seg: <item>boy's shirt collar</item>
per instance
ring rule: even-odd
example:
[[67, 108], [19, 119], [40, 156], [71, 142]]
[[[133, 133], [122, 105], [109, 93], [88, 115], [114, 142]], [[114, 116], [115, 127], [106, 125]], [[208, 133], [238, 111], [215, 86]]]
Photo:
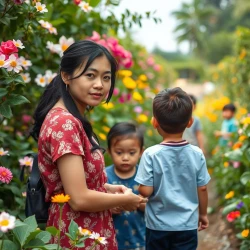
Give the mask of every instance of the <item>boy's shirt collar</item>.
[[187, 140], [184, 140], [176, 142], [174, 141], [164, 142], [160, 143], [160, 145], [169, 146], [175, 147], [179, 147], [189, 145], [189, 142]]

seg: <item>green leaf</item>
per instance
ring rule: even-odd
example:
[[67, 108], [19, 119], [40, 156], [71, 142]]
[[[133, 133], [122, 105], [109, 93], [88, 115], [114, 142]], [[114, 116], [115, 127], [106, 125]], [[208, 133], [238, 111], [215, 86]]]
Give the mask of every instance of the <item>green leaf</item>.
[[85, 243], [83, 242], [79, 243], [74, 246], [80, 248], [85, 247]]
[[18, 241], [20, 244], [22, 248], [30, 232], [29, 230], [29, 226], [27, 225], [23, 226], [20, 226], [16, 228], [13, 229], [13, 233]]
[[223, 215], [227, 215], [229, 213], [235, 210], [237, 205], [237, 202], [233, 203], [225, 207], [222, 212]]
[[42, 249], [43, 249], [42, 247], [46, 244], [40, 239], [34, 238], [36, 239], [31, 240], [29, 243], [24, 246], [24, 249], [28, 249], [36, 247], [38, 247]]
[[248, 183], [250, 180], [250, 172], [249, 171], [244, 173], [243, 173], [240, 179], [241, 183], [244, 185], [248, 184]]
[[26, 223], [21, 222], [23, 221], [17, 220], [15, 222], [15, 228], [22, 226], [26, 226]]
[[10, 19], [6, 17], [2, 17], [4, 18], [0, 18], [0, 22], [8, 26], [10, 23]]
[[61, 24], [66, 22], [65, 19], [61, 18], [59, 18], [50, 22], [53, 26], [57, 26]]
[[32, 232], [36, 230], [38, 226], [37, 223], [36, 218], [35, 220], [35, 215], [33, 215], [29, 217], [24, 220], [24, 224], [25, 223], [28, 225], [30, 233], [31, 232]]
[[[13, 242], [9, 240], [5, 240], [4, 239], [3, 244], [2, 250], [19, 250], [19, 247]], [[2, 244], [2, 240], [0, 240], [0, 245]]]
[[102, 1], [98, 0], [90, 0], [89, 3], [89, 4], [91, 7], [95, 7]]
[[51, 234], [50, 233], [46, 231], [43, 231], [41, 232], [35, 237], [42, 240], [45, 244], [49, 242], [51, 238]]
[[8, 92], [5, 88], [0, 88], [0, 98], [4, 97]]
[[2, 103], [4, 104], [0, 104], [0, 114], [5, 117], [7, 118], [11, 118], [13, 116], [10, 106], [5, 103], [7, 102]]
[[18, 105], [25, 103], [29, 103], [29, 100], [23, 96], [15, 94], [11, 94], [6, 101], [7, 104], [11, 106]]
[[68, 229], [69, 233], [70, 234], [72, 239], [75, 240], [76, 240], [78, 232], [78, 224], [72, 220], [71, 221], [71, 222]]
[[52, 226], [48, 227], [47, 226], [46, 231], [49, 232], [52, 236], [56, 236], [59, 232], [59, 231], [56, 227]]
[[225, 153], [225, 157], [229, 158], [230, 160], [241, 161], [243, 154], [243, 152], [239, 149]]
[[46, 245], [45, 244], [44, 249], [49, 250], [56, 250], [58, 246], [57, 244], [48, 244], [50, 245]]

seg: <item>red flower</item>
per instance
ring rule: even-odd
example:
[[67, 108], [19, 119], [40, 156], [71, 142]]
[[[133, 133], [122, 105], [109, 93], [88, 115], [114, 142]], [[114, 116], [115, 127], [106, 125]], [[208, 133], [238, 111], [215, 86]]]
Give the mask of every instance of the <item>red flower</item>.
[[241, 213], [240, 215], [240, 211], [232, 211], [234, 212], [230, 212], [227, 216], [227, 220], [230, 222], [234, 221], [236, 218], [240, 217]]
[[14, 45], [13, 41], [9, 40], [5, 42], [1, 42], [0, 51], [0, 55], [3, 54], [7, 57], [5, 59], [7, 60], [11, 54], [13, 54], [17, 57], [18, 57], [16, 53], [18, 52], [18, 48]]
[[77, 5], [79, 5], [81, 2], [81, 0], [73, 0], [73, 2]]
[[14, 4], [19, 5], [23, 4], [24, 2], [24, 0], [13, 0]]

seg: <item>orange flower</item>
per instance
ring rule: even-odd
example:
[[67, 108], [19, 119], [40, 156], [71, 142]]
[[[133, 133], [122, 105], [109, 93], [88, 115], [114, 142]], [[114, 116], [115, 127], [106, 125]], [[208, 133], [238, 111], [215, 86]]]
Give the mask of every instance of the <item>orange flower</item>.
[[239, 141], [242, 142], [248, 138], [247, 136], [243, 135], [242, 134], [239, 138]]
[[223, 164], [226, 169], [229, 165], [229, 162], [224, 162], [224, 164]]
[[242, 142], [237, 142], [233, 145], [232, 149], [233, 147], [233, 151], [234, 150], [238, 149], [242, 147]]
[[65, 203], [69, 201], [70, 200], [70, 196], [68, 195], [60, 194], [56, 194], [58, 195], [54, 195], [51, 199], [52, 202], [55, 203]]

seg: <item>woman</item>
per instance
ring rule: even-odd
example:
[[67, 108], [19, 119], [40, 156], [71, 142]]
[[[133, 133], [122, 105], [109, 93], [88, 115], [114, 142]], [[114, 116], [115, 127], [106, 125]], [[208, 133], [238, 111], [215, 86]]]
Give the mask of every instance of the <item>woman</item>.
[[[109, 101], [112, 95], [115, 83], [115, 77], [117, 65], [115, 60], [106, 48], [93, 42], [85, 40], [74, 43], [65, 51], [61, 61], [60, 72], [47, 87], [34, 114], [35, 123], [32, 133], [33, 137], [38, 140], [38, 155], [39, 167], [46, 190], [46, 200], [49, 201], [53, 195], [60, 193], [68, 194], [71, 198], [69, 202], [64, 204], [62, 212], [61, 239], [61, 246], [70, 248], [70, 242], [65, 234], [72, 219], [81, 227], [98, 233], [102, 236], [107, 238], [107, 245], [98, 246], [94, 249], [109, 250], [116, 250], [117, 247], [110, 208], [121, 206], [130, 211], [135, 209], [146, 200], [134, 194], [124, 186], [106, 184], [105, 166], [103, 156], [90, 123], [84, 115], [85, 111], [90, 107], [95, 107], [105, 100]], [[49, 217], [47, 225], [59, 228], [59, 204], [52, 203], [49, 210]], [[89, 238], [85, 243], [84, 249], [90, 249], [93, 242]], [[52, 242], [58, 242], [55, 237]]]

